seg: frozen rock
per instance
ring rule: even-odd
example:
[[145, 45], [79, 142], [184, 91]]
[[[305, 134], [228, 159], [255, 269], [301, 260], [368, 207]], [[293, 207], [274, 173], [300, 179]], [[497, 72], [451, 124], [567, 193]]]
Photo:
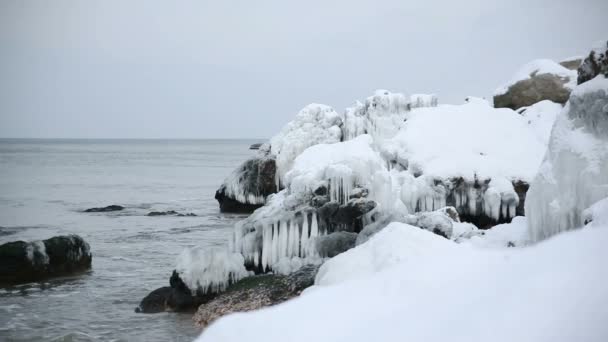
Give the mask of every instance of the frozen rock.
[[563, 104], [567, 101], [571, 91], [575, 85], [577, 76], [576, 72], [565, 67], [551, 60], [545, 59], [533, 61], [523, 66], [508, 83], [496, 90], [494, 96], [494, 106], [497, 108], [510, 108], [515, 110], [522, 107], [526, 107], [543, 100], [548, 100], [558, 103]]
[[583, 226], [585, 219], [584, 211], [594, 203], [608, 196], [608, 80], [601, 74], [578, 86], [573, 91], [567, 104], [558, 116], [552, 131], [548, 149], [539, 171], [528, 191], [526, 202], [526, 213], [530, 235], [532, 241], [538, 241], [561, 232]]
[[608, 41], [598, 41], [593, 46], [589, 54], [578, 68], [578, 74], [577, 83], [581, 84], [595, 78], [597, 75], [602, 74], [606, 77], [608, 77]]
[[356, 239], [358, 234], [350, 232], [340, 231], [341, 232], [336, 232], [323, 236], [317, 237], [314, 242], [317, 252], [321, 257], [326, 258], [331, 258], [337, 255], [346, 251], [355, 246]]
[[92, 256], [89, 245], [78, 235], [56, 236], [42, 241], [27, 242], [21, 241], [11, 242], [0, 245], [0, 285], [20, 283], [43, 280], [52, 277], [68, 275], [85, 271], [91, 268]]

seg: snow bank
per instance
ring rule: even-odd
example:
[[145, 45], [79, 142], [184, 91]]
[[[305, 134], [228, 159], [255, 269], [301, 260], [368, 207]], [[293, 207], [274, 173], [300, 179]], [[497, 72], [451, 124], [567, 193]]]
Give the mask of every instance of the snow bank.
[[533, 106], [525, 107], [520, 109], [521, 114], [540, 142], [546, 146], [548, 144], [552, 128], [556, 118], [563, 108], [560, 104], [548, 100], [544, 100], [531, 105]]
[[537, 241], [566, 230], [582, 226], [584, 222], [583, 211], [595, 202], [608, 196], [608, 79], [600, 75], [592, 80], [582, 84], [573, 90], [569, 101], [557, 118], [552, 131], [548, 149], [538, 174], [531, 185], [526, 200], [526, 211], [532, 240]]
[[228, 285], [241, 279], [249, 274], [245, 269], [243, 255], [236, 253], [231, 253], [224, 249], [204, 247], [195, 247], [197, 248], [187, 249], [182, 252], [177, 260], [176, 270], [183, 281], [194, 294], [198, 292], [203, 294], [208, 293], [216, 293], [225, 290]]
[[[419, 228], [398, 224], [381, 231], [369, 241], [333, 259], [325, 265], [317, 280], [319, 284], [299, 297], [283, 304], [248, 313], [233, 314], [220, 319], [205, 330], [198, 341], [241, 341], [244, 336], [253, 341], [466, 341], [604, 341], [608, 335], [606, 303], [608, 299], [608, 274], [602, 271], [608, 255], [608, 227], [586, 229], [561, 235], [539, 244], [525, 248], [507, 248], [496, 251], [455, 244]], [[360, 266], [351, 260], [361, 261]]]
[[277, 170], [278, 181], [282, 182], [284, 176], [290, 169], [292, 164], [296, 157], [308, 147], [318, 144], [340, 142], [342, 137], [342, 132], [340, 128], [342, 124], [342, 120], [340, 115], [330, 107], [322, 104], [310, 104], [301, 110], [292, 121], [291, 121], [275, 136], [270, 140], [271, 154], [276, 156]]
[[546, 59], [538, 59], [530, 62], [521, 67], [508, 82], [495, 90], [494, 96], [506, 94], [509, 88], [520, 81], [528, 79], [535, 75], [546, 74], [552, 74], [563, 78], [567, 78], [569, 81], [565, 84], [566, 88], [573, 89], [576, 85], [577, 71], [568, 69], [552, 60]]

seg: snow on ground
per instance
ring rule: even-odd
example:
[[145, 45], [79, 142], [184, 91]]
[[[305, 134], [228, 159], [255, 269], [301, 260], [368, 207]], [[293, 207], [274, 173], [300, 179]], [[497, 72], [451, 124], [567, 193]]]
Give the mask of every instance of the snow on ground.
[[563, 78], [568, 78], [569, 82], [564, 85], [568, 88], [572, 89], [576, 86], [577, 72], [576, 70], [571, 70], [566, 68], [552, 60], [548, 59], [538, 59], [530, 62], [521, 67], [507, 83], [495, 90], [494, 94], [495, 96], [505, 94], [511, 86], [520, 81], [528, 79], [537, 74], [553, 74]]
[[455, 244], [430, 232], [404, 224], [395, 223], [377, 234], [367, 242], [332, 259], [323, 266], [317, 278], [318, 284], [299, 297], [283, 304], [253, 312], [234, 314], [222, 318], [205, 330], [198, 341], [240, 341], [245, 337], [250, 341], [496, 341], [605, 341], [608, 334], [608, 272], [603, 271], [608, 254], [608, 227], [592, 227], [561, 234], [539, 244], [523, 248], [484, 249], [468, 244]]
[[547, 100], [543, 100], [528, 107], [520, 108], [521, 114], [528, 124], [540, 142], [546, 146], [548, 143], [553, 125], [557, 116], [561, 112], [562, 108], [560, 104]]
[[576, 87], [573, 91], [567, 104], [557, 118], [553, 129], [545, 158], [536, 177], [531, 185], [526, 198], [526, 211], [532, 240], [538, 241], [560, 232], [582, 226], [584, 222], [583, 211], [595, 202], [608, 196], [608, 119], [606, 115], [608, 111], [608, 79], [600, 75], [595, 78]]

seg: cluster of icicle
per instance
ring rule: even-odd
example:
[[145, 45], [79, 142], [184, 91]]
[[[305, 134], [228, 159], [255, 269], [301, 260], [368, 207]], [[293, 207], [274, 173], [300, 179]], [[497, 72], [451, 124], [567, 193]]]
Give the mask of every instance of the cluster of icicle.
[[271, 269], [281, 261], [287, 259], [298, 258], [305, 259], [307, 258], [314, 259], [319, 257], [314, 244], [315, 238], [326, 234], [324, 230], [319, 228], [316, 212], [308, 213], [304, 212], [300, 215], [295, 215], [289, 219], [284, 219], [276, 221], [265, 221], [260, 227], [250, 231], [246, 231], [242, 226], [237, 226], [235, 230], [234, 243], [233, 247], [235, 251], [241, 253], [244, 257], [246, 263], [260, 268], [265, 271]]
[[516, 216], [516, 209], [519, 203], [519, 197], [515, 191], [511, 182], [504, 178], [497, 178], [490, 181], [487, 186], [481, 186], [472, 182], [466, 182], [455, 188], [446, 180], [447, 186], [440, 183], [436, 185], [434, 179], [425, 176], [417, 178], [410, 177], [401, 187], [401, 199], [410, 212], [421, 212], [438, 210], [447, 206], [455, 206], [460, 214], [475, 216], [483, 214], [495, 221], [506, 220]]
[[410, 96], [410, 106], [413, 110], [415, 108], [432, 107], [437, 107], [438, 103], [437, 95], [433, 94], [414, 94]]

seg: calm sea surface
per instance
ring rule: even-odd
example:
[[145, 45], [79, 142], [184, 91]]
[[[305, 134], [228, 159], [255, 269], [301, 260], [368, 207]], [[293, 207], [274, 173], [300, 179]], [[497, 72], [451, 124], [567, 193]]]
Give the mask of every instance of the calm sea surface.
[[[62, 234], [78, 233], [90, 244], [93, 255], [92, 271], [84, 275], [0, 289], [0, 341], [190, 341], [200, 332], [192, 325], [191, 314], [164, 313], [148, 315], [134, 313], [134, 309], [145, 295], [158, 287], [166, 286], [177, 256], [185, 247], [225, 245], [233, 224], [244, 216], [220, 214], [213, 194], [226, 175], [252, 153], [248, 148], [255, 140], [0, 140], [0, 243], [17, 240], [39, 240]], [[104, 206], [117, 203], [126, 207], [124, 211], [112, 213], [81, 213], [86, 208]], [[197, 217], [146, 217], [148, 212], [173, 210], [183, 213], [195, 213]]]

